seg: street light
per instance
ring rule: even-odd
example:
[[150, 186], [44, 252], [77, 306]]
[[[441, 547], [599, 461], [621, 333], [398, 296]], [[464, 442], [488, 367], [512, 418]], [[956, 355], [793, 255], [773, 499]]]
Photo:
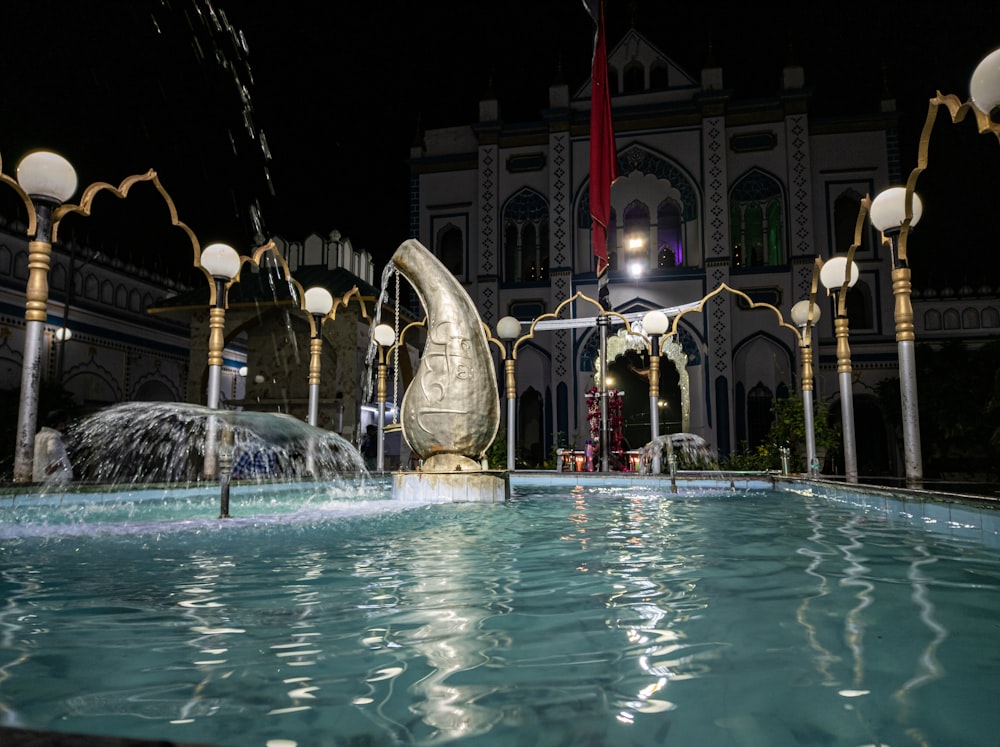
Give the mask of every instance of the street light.
[[49, 290], [48, 275], [50, 267], [53, 230], [52, 211], [71, 197], [77, 186], [77, 175], [70, 162], [56, 152], [36, 151], [25, 156], [17, 166], [17, 183], [30, 199], [26, 204], [29, 209], [29, 237], [34, 226], [34, 235], [28, 246], [28, 262], [29, 274], [26, 290], [25, 335], [14, 469], [14, 480], [20, 482], [31, 481], [39, 393], [43, 330], [46, 319]]
[[895, 300], [894, 314], [898, 356], [906, 481], [909, 487], [919, 486], [922, 480], [922, 463], [919, 422], [915, 354], [914, 314], [911, 302], [911, 272], [905, 254], [900, 255], [899, 240], [904, 225], [911, 227], [918, 223], [922, 214], [922, 202], [916, 193], [903, 187], [892, 187], [881, 192], [872, 201], [869, 214], [872, 224], [890, 241], [892, 252], [892, 283]]
[[817, 476], [819, 467], [816, 449], [813, 403], [813, 393], [814, 387], [812, 363], [812, 329], [821, 317], [821, 311], [814, 298], [801, 300], [791, 307], [791, 317], [794, 324], [800, 328], [800, 344], [802, 361], [801, 384], [806, 441], [807, 471], [812, 476]]
[[318, 422], [318, 408], [321, 373], [322, 331], [323, 323], [332, 310], [334, 303], [333, 295], [325, 288], [317, 286], [306, 290], [304, 294], [304, 306], [310, 317], [311, 333], [309, 375], [308, 379], [309, 391], [309, 397], [307, 421], [311, 426], [316, 426]]
[[856, 483], [858, 479], [857, 457], [854, 421], [852, 369], [850, 349], [848, 341], [849, 325], [846, 309], [846, 299], [847, 289], [855, 285], [859, 277], [857, 265], [844, 256], [837, 256], [826, 261], [820, 271], [820, 280], [830, 295], [834, 296], [836, 307], [836, 315], [834, 323], [841, 405], [845, 471], [846, 482]]
[[521, 325], [519, 320], [512, 316], [505, 316], [498, 321], [496, 329], [498, 337], [504, 342], [505, 352], [504, 358], [507, 406], [507, 469], [511, 472], [515, 470], [515, 456], [516, 394], [515, 371], [516, 354], [515, 341], [519, 337]]
[[894, 187], [878, 195], [871, 205], [871, 222], [891, 242], [893, 257], [893, 290], [896, 301], [895, 308], [896, 335], [899, 361], [906, 476], [908, 486], [919, 486], [922, 480], [922, 468], [914, 354], [913, 313], [911, 303], [910, 271], [907, 261], [907, 247], [910, 230], [919, 220], [923, 205], [914, 190], [920, 174], [927, 168], [930, 138], [941, 105], [948, 109], [953, 123], [961, 122], [969, 111], [974, 113], [979, 134], [990, 132], [1000, 140], [1000, 121], [995, 121], [993, 115], [1000, 106], [1000, 49], [996, 49], [985, 56], [976, 67], [970, 79], [970, 100], [962, 104], [956, 96], [938, 93], [929, 100], [927, 117], [920, 135], [916, 167], [912, 170], [904, 187]]
[[[210, 410], [217, 410], [219, 406], [223, 357], [225, 341], [224, 332], [228, 290], [239, 273], [242, 261], [235, 248], [223, 243], [213, 243], [202, 249], [199, 260], [200, 266], [210, 278], [210, 299], [208, 352], [207, 356], [208, 370], [207, 405]], [[210, 416], [206, 424], [206, 434], [204, 472], [206, 478], [214, 478], [219, 474], [217, 426], [216, 417]], [[227, 513], [224, 498], [223, 516]]]
[[242, 259], [234, 248], [225, 243], [213, 243], [203, 249], [200, 258], [200, 265], [211, 278], [210, 309], [208, 355], [209, 377], [207, 395], [207, 404], [210, 409], [218, 409], [220, 396], [221, 368], [223, 361], [225, 319], [227, 304], [228, 288], [239, 273]]
[[376, 325], [372, 333], [373, 337], [378, 347], [377, 392], [376, 398], [377, 404], [377, 430], [378, 434], [376, 467], [379, 472], [384, 471], [384, 417], [387, 383], [387, 350], [395, 344], [396, 338], [394, 329], [385, 323]]
[[[659, 436], [659, 417], [658, 413], [659, 383], [659, 369], [660, 355], [659, 338], [669, 329], [670, 323], [668, 317], [662, 312], [658, 310], [651, 310], [645, 314], [642, 320], [642, 329], [650, 338], [649, 398], [650, 406], [651, 441], [656, 441]], [[659, 448], [654, 447], [653, 454], [652, 471], [655, 475], [660, 473], [660, 452]]]
[[[970, 82], [970, 96], [973, 103], [978, 110], [976, 119], [981, 123], [980, 132], [991, 130], [1000, 137], [1000, 130], [990, 116], [1000, 105], [1000, 47], [985, 56], [978, 64], [973, 72]], [[986, 115], [980, 118], [979, 114]]]

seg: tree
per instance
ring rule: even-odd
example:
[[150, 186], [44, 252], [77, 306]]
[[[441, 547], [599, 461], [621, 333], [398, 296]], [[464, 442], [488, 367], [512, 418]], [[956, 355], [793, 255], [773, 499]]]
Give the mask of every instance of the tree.
[[[763, 442], [752, 453], [745, 448], [725, 460], [723, 467], [727, 469], [750, 470], [781, 470], [781, 447], [789, 448], [789, 467], [792, 472], [807, 472], [804, 408], [801, 397], [787, 397], [774, 400], [771, 409], [773, 417], [769, 431]], [[841, 432], [839, 424], [831, 425], [827, 417], [828, 406], [821, 402], [815, 402], [813, 422], [817, 452], [821, 454], [825, 451], [836, 452], [841, 445]]]
[[[939, 345], [921, 344], [916, 350], [918, 405], [922, 457], [925, 478], [953, 477], [975, 480], [989, 480], [997, 478], [1000, 459], [1000, 342], [992, 342], [979, 348], [970, 348], [960, 341], [952, 340]], [[899, 378], [889, 378], [879, 382], [876, 387], [887, 421], [895, 430], [898, 444], [902, 448], [902, 418]]]

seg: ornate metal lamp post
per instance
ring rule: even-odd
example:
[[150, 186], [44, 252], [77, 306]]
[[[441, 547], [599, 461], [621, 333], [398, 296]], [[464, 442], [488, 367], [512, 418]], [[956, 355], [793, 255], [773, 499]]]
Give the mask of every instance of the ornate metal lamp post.
[[[911, 272], [905, 254], [900, 257], [899, 240], [904, 223], [911, 227], [917, 224], [922, 214], [922, 204], [917, 194], [902, 187], [892, 187], [878, 194], [872, 201], [869, 216], [872, 223], [892, 244], [892, 282], [895, 301], [894, 314], [898, 356], [906, 481], [909, 487], [919, 486], [922, 481], [922, 461], [920, 437], [915, 356], [914, 316], [911, 301]], [[908, 209], [907, 200], [911, 201]]]
[[378, 347], [377, 390], [376, 396], [377, 406], [377, 428], [378, 434], [376, 467], [379, 472], [384, 471], [384, 418], [387, 383], [387, 350], [395, 344], [395, 332], [392, 327], [386, 324], [379, 324], [374, 329], [372, 334]]
[[228, 290], [238, 275], [242, 261], [236, 250], [228, 244], [214, 242], [202, 251], [199, 262], [203, 270], [209, 275], [211, 280], [208, 355], [209, 375], [207, 393], [207, 406], [211, 409], [218, 409], [220, 396], [221, 368], [223, 361], [225, 319], [228, 299]]
[[837, 357], [837, 367], [840, 389], [845, 475], [846, 482], [857, 483], [858, 473], [853, 402], [853, 378], [851, 356], [848, 340], [849, 324], [846, 309], [846, 300], [847, 290], [857, 282], [859, 275], [856, 263], [849, 262], [847, 257], [837, 255], [824, 263], [820, 272], [820, 280], [830, 295], [834, 297], [837, 312], [834, 323]]
[[929, 100], [928, 112], [919, 142], [917, 165], [911, 172], [904, 187], [893, 187], [882, 192], [872, 201], [870, 215], [872, 223], [891, 244], [893, 260], [893, 291], [895, 298], [895, 322], [900, 374], [900, 385], [906, 477], [908, 486], [919, 486], [922, 481], [922, 463], [914, 354], [914, 335], [910, 271], [907, 258], [907, 247], [910, 230], [919, 221], [923, 206], [915, 191], [918, 178], [927, 167], [930, 136], [941, 105], [948, 109], [953, 123], [961, 122], [969, 112], [973, 112], [979, 133], [990, 132], [1000, 140], [1000, 123], [991, 116], [1000, 106], [1000, 49], [996, 49], [983, 58], [973, 72], [970, 82], [970, 99], [963, 104], [955, 95], [944, 95], [939, 92]]
[[307, 422], [314, 427], [318, 424], [318, 409], [321, 374], [322, 335], [323, 323], [333, 308], [334, 302], [333, 296], [327, 289], [318, 286], [307, 289], [304, 294], [304, 307], [309, 315], [311, 328], [310, 358], [308, 383], [309, 387], [309, 396]]
[[511, 472], [515, 470], [516, 393], [515, 371], [516, 355], [515, 342], [520, 334], [520, 321], [513, 316], [505, 316], [498, 321], [496, 329], [498, 337], [504, 342], [505, 392], [507, 403], [507, 469]]
[[[642, 330], [649, 336], [650, 342], [649, 393], [650, 413], [651, 441], [655, 441], [659, 436], [659, 384], [660, 338], [670, 327], [670, 320], [662, 311], [653, 310], [646, 313], [642, 320]], [[654, 448], [651, 468], [654, 475], [660, 473], [660, 452], [659, 448]]]
[[802, 362], [801, 383], [806, 441], [807, 470], [810, 476], [818, 475], [819, 467], [816, 449], [815, 430], [813, 406], [813, 395], [814, 385], [812, 363], [812, 328], [819, 320], [821, 316], [820, 308], [815, 304], [814, 299], [805, 299], [794, 304], [790, 312], [793, 323], [800, 329], [800, 345]]
[[20, 482], [31, 481], [39, 393], [43, 330], [46, 319], [49, 290], [48, 284], [54, 223], [52, 211], [71, 197], [77, 186], [77, 175], [69, 161], [54, 152], [36, 151], [25, 156], [17, 167], [17, 183], [30, 199], [25, 203], [29, 209], [29, 275], [26, 290], [26, 322], [14, 468], [14, 480]]
[[[228, 244], [213, 243], [203, 249], [199, 258], [199, 265], [210, 278], [209, 321], [207, 406], [216, 411], [219, 406], [224, 345], [225, 341], [224, 332], [228, 293], [228, 289], [239, 274], [242, 261], [236, 250]], [[217, 423], [214, 416], [209, 418], [206, 427], [204, 474], [207, 478], [214, 478], [219, 474], [218, 454]]]

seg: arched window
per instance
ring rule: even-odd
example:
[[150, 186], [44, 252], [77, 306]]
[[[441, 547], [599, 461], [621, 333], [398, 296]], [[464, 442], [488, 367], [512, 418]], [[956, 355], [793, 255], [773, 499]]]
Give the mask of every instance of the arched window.
[[51, 269], [49, 277], [50, 285], [51, 289], [55, 290], [66, 291], [66, 280], [67, 274], [65, 269], [62, 265], [56, 264]]
[[439, 231], [437, 239], [437, 256], [448, 270], [454, 275], [459, 276], [464, 273], [464, 250], [461, 230], [452, 224], [448, 224]]
[[625, 261], [623, 269], [628, 270], [633, 263], [640, 262], [644, 270], [649, 268], [650, 213], [648, 206], [638, 200], [634, 200], [625, 207], [623, 225], [625, 246], [624, 257]]
[[746, 238], [744, 246], [750, 266], [759, 266], [764, 264], [764, 228], [763, 213], [759, 204], [749, 204], [744, 206], [743, 219], [743, 233]]
[[763, 443], [770, 430], [772, 419], [772, 404], [773, 398], [771, 390], [760, 382], [748, 392], [747, 399], [748, 446], [753, 449]]
[[85, 283], [84, 294], [85, 298], [92, 300], [98, 300], [100, 291], [99, 280], [92, 274], [87, 276]]
[[782, 265], [784, 261], [783, 242], [783, 228], [781, 218], [781, 206], [777, 200], [772, 200], [766, 206], [766, 223], [764, 227], [766, 233], [765, 246], [766, 257], [765, 264], [772, 266]]
[[512, 221], [507, 221], [504, 227], [504, 246], [505, 268], [505, 278], [509, 281], [514, 282], [518, 277], [518, 270], [520, 258], [518, 254], [518, 241], [519, 237], [517, 225]]
[[635, 60], [626, 65], [623, 78], [623, 93], [630, 93], [640, 92], [644, 90], [645, 80], [645, 73], [643, 65]]
[[[861, 197], [852, 189], [838, 196], [834, 202], [834, 225], [835, 240], [834, 252], [847, 252], [854, 241], [854, 236], [860, 209]], [[861, 240], [857, 251], [866, 251], [870, 249], [869, 231], [864, 229], [861, 233]]]
[[681, 207], [674, 199], [667, 199], [660, 203], [657, 209], [657, 267], [673, 267], [683, 264], [683, 236]]
[[944, 330], [957, 330], [961, 328], [961, 324], [960, 315], [957, 309], [950, 308], [945, 310], [943, 317], [944, 325]]
[[662, 60], [655, 60], [650, 67], [650, 89], [665, 89], [669, 87], [669, 69], [666, 63]]
[[546, 201], [539, 193], [529, 189], [523, 189], [512, 198], [504, 208], [504, 248], [506, 259], [506, 282], [520, 282], [543, 281], [548, 279], [549, 265], [549, 241], [548, 208]]
[[742, 178], [733, 187], [730, 199], [731, 235], [734, 267], [743, 268], [780, 265], [785, 263], [783, 240], [785, 232], [783, 217], [783, 200], [779, 183], [771, 177], [759, 171], [753, 171]]
[[848, 322], [850, 331], [873, 330], [875, 325], [872, 292], [870, 286], [863, 280], [859, 279], [856, 284], [848, 289], [846, 300]]
[[521, 255], [520, 264], [524, 280], [534, 280], [538, 279], [536, 227], [533, 223], [528, 223], [523, 226], [521, 234], [521, 240], [519, 250]]

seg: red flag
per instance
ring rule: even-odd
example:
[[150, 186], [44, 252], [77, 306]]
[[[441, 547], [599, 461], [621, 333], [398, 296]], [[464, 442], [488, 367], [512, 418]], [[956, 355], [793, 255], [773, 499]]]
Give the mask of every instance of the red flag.
[[584, 0], [585, 5], [597, 24], [592, 69], [592, 91], [590, 133], [590, 212], [592, 220], [592, 241], [594, 254], [597, 258], [597, 275], [599, 279], [606, 274], [608, 263], [607, 237], [611, 211], [610, 200], [610, 186], [618, 176], [618, 166], [608, 84], [608, 68], [604, 16], [604, 0]]

